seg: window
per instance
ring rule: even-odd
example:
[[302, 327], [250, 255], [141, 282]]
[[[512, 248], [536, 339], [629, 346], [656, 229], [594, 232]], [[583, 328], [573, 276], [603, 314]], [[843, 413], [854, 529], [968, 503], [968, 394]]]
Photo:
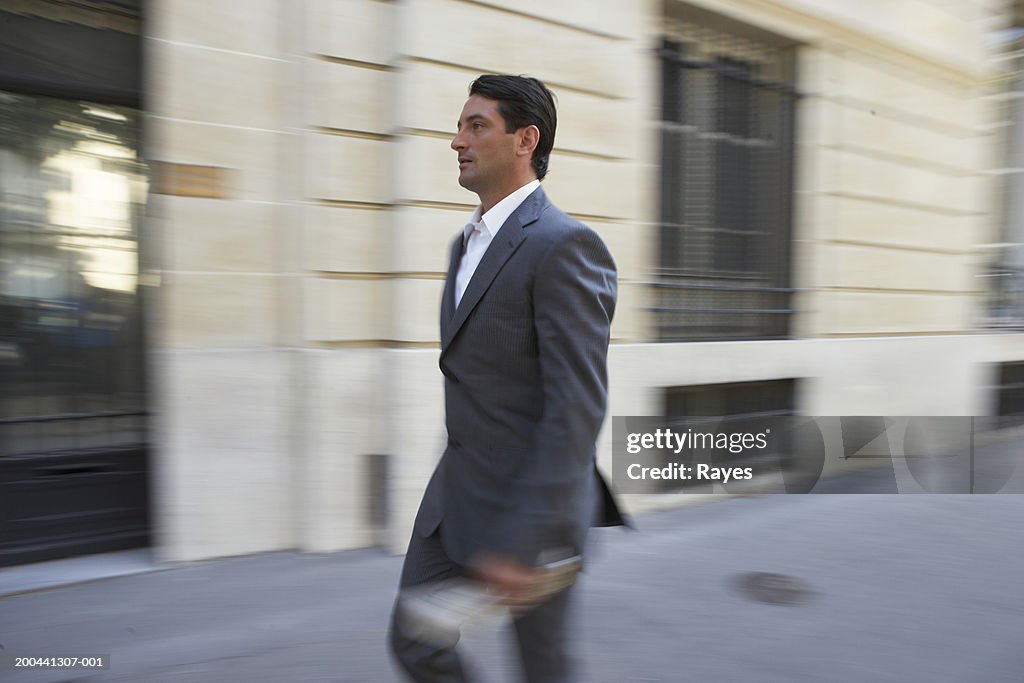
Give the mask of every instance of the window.
[[140, 231], [149, 182], [141, 151], [139, 0], [98, 0], [72, 3], [18, 3], [19, 14], [0, 12], [0, 189], [0, 393], [0, 566], [136, 547], [149, 544], [149, 483], [142, 314], [143, 304], [138, 278]]
[[5, 389], [0, 399], [0, 457], [18, 454], [39, 453], [140, 444], [143, 440], [143, 359], [141, 305], [137, 284], [138, 235], [147, 189], [146, 169], [139, 157], [139, 111], [105, 104], [23, 95], [0, 91], [0, 242], [0, 379]]
[[667, 33], [660, 48], [662, 86], [661, 133], [660, 242], [653, 283], [657, 337], [661, 341], [682, 341], [787, 338], [791, 313], [790, 262], [795, 88], [793, 44], [768, 34], [724, 20], [704, 12], [675, 5], [678, 14], [669, 17]]
[[[1001, 417], [1017, 417], [1024, 418], [1024, 362], [1002, 363], [999, 368], [999, 383], [997, 387], [997, 407], [996, 414]], [[1004, 422], [1005, 425], [1011, 422]]]
[[666, 390], [666, 415], [673, 417], [711, 416], [749, 419], [768, 417], [786, 417], [795, 415], [795, 380], [791, 379], [743, 382], [672, 387]]
[[995, 92], [1002, 97], [993, 105], [999, 108], [994, 126], [997, 146], [1001, 151], [1003, 167], [995, 178], [1002, 193], [999, 237], [995, 243], [988, 246], [991, 250], [987, 272], [983, 274], [987, 279], [988, 306], [983, 324], [988, 327], [1024, 330], [1024, 173], [1021, 169], [1024, 164], [1024, 45], [1019, 29], [998, 34], [1004, 41], [996, 45], [997, 57], [996, 67], [1002, 72], [991, 82]]
[[[665, 412], [668, 427], [679, 434], [691, 428], [700, 431], [714, 425], [745, 425], [744, 431], [758, 432], [761, 419], [795, 416], [796, 380], [792, 379], [698, 385], [666, 388], [665, 397]], [[742, 454], [722, 460], [716, 460], [714, 465], [732, 467], [752, 467], [755, 472], [764, 469], [764, 465], [782, 462], [788, 449], [788, 442], [775, 440], [776, 449], [755, 455]], [[689, 490], [707, 488], [707, 483], [694, 480], [682, 485]], [[680, 481], [662, 480], [663, 490], [681, 489]], [[670, 462], [668, 454], [663, 464]]]

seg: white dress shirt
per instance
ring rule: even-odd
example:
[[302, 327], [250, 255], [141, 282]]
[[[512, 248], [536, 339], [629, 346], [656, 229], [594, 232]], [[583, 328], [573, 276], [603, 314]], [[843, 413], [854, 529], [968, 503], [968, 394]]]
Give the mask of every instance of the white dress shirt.
[[469, 221], [464, 228], [463, 251], [455, 283], [455, 306], [458, 306], [469, 283], [493, 238], [508, 218], [540, 184], [540, 180], [535, 179], [505, 197], [481, 217], [481, 205], [475, 209]]

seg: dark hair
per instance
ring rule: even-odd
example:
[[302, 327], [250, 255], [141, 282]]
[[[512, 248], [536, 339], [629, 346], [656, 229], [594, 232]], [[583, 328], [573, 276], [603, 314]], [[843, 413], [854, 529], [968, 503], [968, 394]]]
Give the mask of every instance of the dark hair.
[[468, 93], [497, 101], [499, 112], [506, 122], [506, 133], [512, 133], [521, 128], [531, 125], [536, 125], [540, 133], [539, 140], [531, 159], [531, 164], [538, 178], [542, 180], [547, 174], [550, 154], [553, 146], [557, 121], [554, 97], [550, 90], [538, 79], [526, 76], [482, 75], [471, 83]]

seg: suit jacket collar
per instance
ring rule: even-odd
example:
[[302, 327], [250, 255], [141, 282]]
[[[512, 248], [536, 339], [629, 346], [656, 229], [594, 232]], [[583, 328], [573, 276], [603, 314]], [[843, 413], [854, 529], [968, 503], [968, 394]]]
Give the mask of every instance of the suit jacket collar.
[[494, 237], [470, 281], [457, 308], [454, 307], [454, 281], [462, 251], [462, 235], [457, 236], [453, 243], [446, 285], [443, 296], [441, 322], [441, 352], [443, 356], [469, 316], [506, 262], [528, 236], [525, 228], [537, 220], [541, 213], [551, 203], [542, 187], [537, 187], [508, 218]]

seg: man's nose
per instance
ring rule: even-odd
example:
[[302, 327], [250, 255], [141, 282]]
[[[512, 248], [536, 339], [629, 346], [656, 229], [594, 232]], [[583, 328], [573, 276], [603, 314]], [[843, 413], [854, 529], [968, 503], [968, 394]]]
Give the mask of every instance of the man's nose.
[[457, 133], [454, 137], [450, 145], [453, 150], [458, 151], [465, 148], [465, 144], [462, 140], [461, 133]]

